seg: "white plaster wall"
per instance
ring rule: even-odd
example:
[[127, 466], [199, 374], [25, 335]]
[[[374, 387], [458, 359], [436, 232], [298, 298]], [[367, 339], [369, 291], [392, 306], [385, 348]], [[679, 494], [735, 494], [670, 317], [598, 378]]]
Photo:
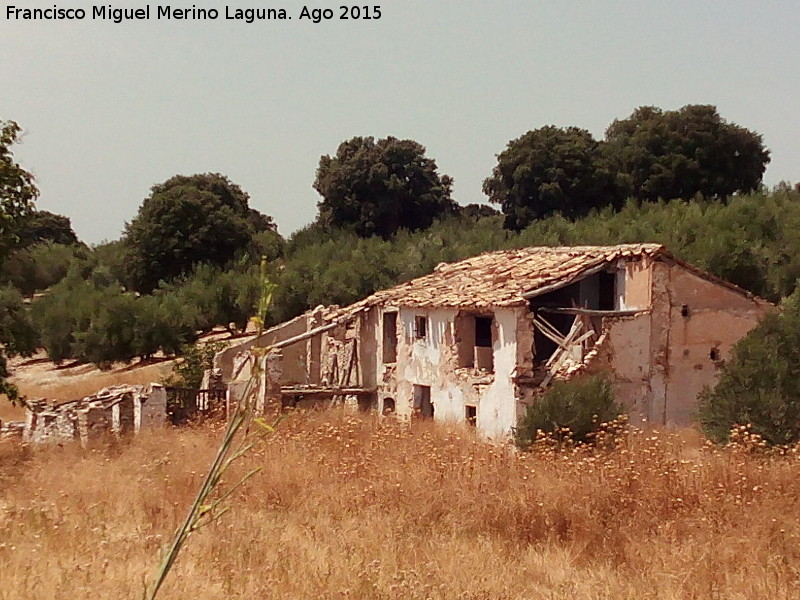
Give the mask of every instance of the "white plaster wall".
[[516, 329], [518, 321], [517, 311], [513, 309], [497, 309], [494, 314], [493, 333], [494, 367], [494, 380], [483, 392], [478, 406], [477, 417], [477, 426], [483, 435], [496, 439], [510, 436], [512, 427], [516, 426], [518, 418], [517, 411], [517, 391], [512, 379], [516, 375], [517, 353]]
[[[441, 364], [441, 348], [445, 335], [448, 331], [455, 315], [455, 310], [427, 310], [401, 309], [399, 313], [399, 325], [402, 329], [404, 342], [411, 347], [411, 361], [404, 366], [404, 373], [416, 383], [424, 385], [435, 385], [439, 365]], [[427, 316], [428, 320], [427, 329], [427, 336], [423, 339], [416, 339], [414, 333], [415, 316]]]
[[[452, 325], [457, 311], [443, 309], [429, 310], [400, 308], [398, 319], [399, 339], [397, 365], [397, 411], [399, 415], [410, 416], [413, 411], [413, 385], [430, 386], [435, 420], [463, 421], [464, 417], [464, 395], [453, 380], [452, 373], [455, 365], [448, 358], [449, 352], [442, 353], [450, 345], [452, 337]], [[416, 316], [428, 316], [427, 335], [424, 339], [416, 339], [414, 326]]]
[[[435, 420], [462, 423], [466, 421], [466, 405], [477, 406], [477, 427], [483, 435], [497, 439], [509, 436], [518, 419], [517, 391], [512, 379], [516, 374], [517, 355], [516, 332], [519, 316], [516, 309], [499, 309], [494, 312], [493, 334], [494, 374], [477, 373], [471, 369], [457, 369], [457, 350], [454, 339], [453, 325], [457, 312], [454, 308], [430, 310], [400, 308], [398, 319], [399, 340], [396, 373], [396, 411], [399, 416], [410, 417], [413, 411], [413, 385], [430, 386]], [[416, 316], [428, 316], [428, 333], [425, 339], [415, 339], [414, 326]]]

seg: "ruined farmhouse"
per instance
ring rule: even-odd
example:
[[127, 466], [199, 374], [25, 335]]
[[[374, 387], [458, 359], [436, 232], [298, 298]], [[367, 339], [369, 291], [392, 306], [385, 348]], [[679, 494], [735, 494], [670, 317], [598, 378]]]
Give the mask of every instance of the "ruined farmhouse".
[[[260, 396], [264, 402], [345, 402], [406, 418], [429, 418], [473, 424], [485, 437], [507, 437], [525, 412], [552, 381], [600, 371], [610, 372], [618, 399], [635, 419], [662, 425], [686, 425], [693, 421], [699, 391], [713, 383], [733, 344], [755, 326], [771, 305], [734, 285], [679, 260], [659, 244], [630, 244], [613, 246], [537, 247], [487, 253], [455, 263], [439, 265], [431, 274], [379, 292], [347, 307], [320, 307], [221, 352], [214, 361], [234, 398], [250, 377], [252, 360], [264, 360], [269, 376], [261, 382]], [[257, 359], [253, 346], [274, 348], [269, 356]]]

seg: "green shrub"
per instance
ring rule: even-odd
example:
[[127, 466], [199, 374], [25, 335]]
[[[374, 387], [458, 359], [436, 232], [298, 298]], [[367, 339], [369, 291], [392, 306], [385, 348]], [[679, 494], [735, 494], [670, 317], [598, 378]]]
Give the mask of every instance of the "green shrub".
[[760, 324], [734, 346], [732, 356], [723, 367], [718, 384], [713, 390], [707, 389], [700, 396], [700, 422], [705, 433], [713, 441], [728, 442], [731, 429], [736, 425], [751, 425], [751, 431], [771, 444], [788, 444], [800, 441], [800, 291], [796, 291], [784, 304], [782, 313], [768, 314]]
[[[197, 308], [174, 291], [161, 291], [153, 296], [139, 296], [125, 291], [113, 277], [107, 267], [100, 265], [87, 274], [73, 272], [56, 285], [44, 296], [33, 303], [32, 313], [43, 347], [51, 360], [57, 363], [67, 359], [76, 359], [103, 367], [111, 366], [115, 362], [129, 362], [137, 357], [148, 358], [160, 351], [167, 355], [178, 354], [183, 345], [194, 342], [197, 338], [199, 316]], [[209, 282], [209, 287], [213, 292], [214, 286]]]
[[37, 331], [34, 326], [28, 311], [19, 292], [9, 285], [0, 287], [0, 339], [6, 354], [10, 356], [19, 355], [30, 356], [35, 352], [39, 342]]
[[215, 354], [224, 348], [226, 344], [219, 342], [215, 342], [201, 346], [187, 345], [182, 348], [183, 360], [175, 366], [173, 372], [162, 382], [167, 386], [195, 389], [199, 389], [202, 382], [204, 371], [211, 368]]
[[585, 442], [593, 432], [597, 431], [600, 425], [619, 416], [623, 411], [615, 401], [611, 383], [605, 375], [592, 375], [565, 382], [556, 382], [530, 407], [515, 431], [515, 443], [523, 449], [529, 447], [536, 439], [538, 432], [560, 435], [569, 430], [569, 437], [575, 442]]
[[9, 374], [6, 357], [17, 355], [30, 356], [35, 350], [38, 343], [38, 335], [33, 325], [20, 293], [14, 288], [10, 286], [0, 287], [0, 343], [0, 386], [0, 394], [5, 394], [8, 399], [13, 402], [18, 399], [18, 390], [14, 385], [7, 381]]

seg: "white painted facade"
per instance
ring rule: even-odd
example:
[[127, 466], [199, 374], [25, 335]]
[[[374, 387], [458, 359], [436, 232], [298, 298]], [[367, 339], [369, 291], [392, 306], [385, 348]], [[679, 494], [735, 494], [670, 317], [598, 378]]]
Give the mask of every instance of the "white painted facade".
[[[455, 309], [402, 308], [382, 311], [398, 313], [396, 363], [386, 364], [379, 360], [377, 366], [378, 372], [379, 410], [385, 406], [383, 399], [390, 397], [395, 400], [395, 410], [398, 416], [410, 419], [414, 414], [414, 386], [428, 386], [435, 420], [459, 423], [467, 422], [467, 406], [475, 407], [476, 425], [483, 435], [494, 438], [507, 438], [518, 421], [517, 389], [512, 379], [516, 374], [518, 352], [516, 331], [518, 318], [516, 309], [503, 308], [481, 316], [492, 316], [492, 342], [493, 372], [482, 371], [473, 367], [459, 367], [458, 362], [456, 321], [459, 311]], [[425, 337], [418, 336], [416, 322], [420, 316], [427, 320]], [[380, 342], [379, 356], [383, 356], [383, 337], [377, 331]]]

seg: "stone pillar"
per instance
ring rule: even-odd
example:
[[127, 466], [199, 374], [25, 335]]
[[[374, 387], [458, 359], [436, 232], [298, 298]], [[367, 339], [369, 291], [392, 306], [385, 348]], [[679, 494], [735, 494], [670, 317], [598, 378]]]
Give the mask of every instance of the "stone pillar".
[[121, 402], [117, 402], [111, 406], [111, 429], [112, 433], [116, 436], [120, 436], [122, 432], [121, 417]]
[[262, 360], [263, 367], [259, 379], [258, 392], [256, 400], [256, 410], [257, 414], [263, 414], [267, 406], [274, 405], [279, 405], [281, 400], [281, 387], [282, 365], [283, 357], [280, 350], [272, 350]]
[[37, 399], [26, 402], [25, 427], [23, 434], [23, 442], [30, 442], [34, 441], [34, 433], [38, 425], [38, 414], [44, 409], [46, 404], [43, 399]]
[[166, 389], [161, 384], [155, 383], [151, 383], [134, 404], [134, 410], [138, 412], [138, 417], [134, 413], [135, 427], [136, 431], [140, 431], [144, 429], [155, 429], [164, 427], [167, 422], [167, 406]]

